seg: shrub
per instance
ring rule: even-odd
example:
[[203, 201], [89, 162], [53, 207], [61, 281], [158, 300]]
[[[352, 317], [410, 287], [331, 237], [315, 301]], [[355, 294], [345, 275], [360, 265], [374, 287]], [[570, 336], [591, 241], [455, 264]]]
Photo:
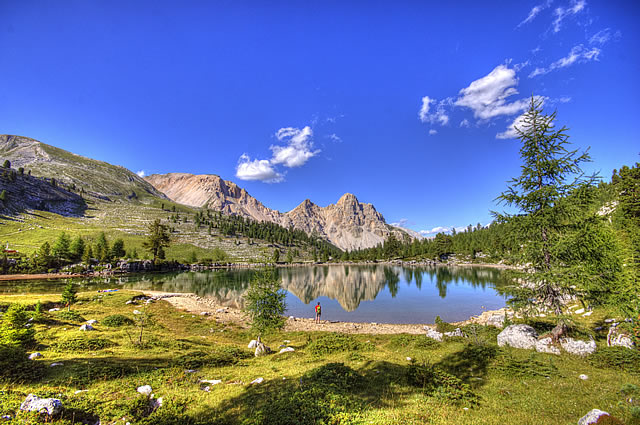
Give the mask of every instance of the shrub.
[[430, 349], [438, 346], [440, 344], [434, 340], [423, 335], [398, 334], [391, 337], [390, 341], [387, 345], [391, 348], [400, 348], [407, 349], [411, 348], [418, 349]]
[[436, 328], [437, 332], [443, 333], [446, 332], [450, 332], [455, 331], [456, 327], [444, 321], [439, 317], [441, 316], [436, 316], [435, 320]]
[[302, 381], [312, 385], [318, 386], [329, 387], [340, 390], [346, 391], [350, 391], [362, 384], [363, 378], [358, 372], [342, 363], [329, 363], [318, 368], [312, 370], [302, 376]]
[[25, 347], [34, 343], [34, 338], [35, 332], [28, 322], [29, 317], [24, 306], [19, 304], [10, 304], [0, 321], [0, 344], [10, 344]]
[[101, 322], [105, 327], [117, 327], [133, 325], [134, 321], [126, 316], [121, 314], [116, 314], [105, 317]]
[[413, 361], [408, 368], [407, 377], [409, 383], [414, 386], [422, 388], [427, 395], [459, 403], [476, 404], [479, 402], [479, 397], [472, 391], [470, 387], [457, 377], [444, 371], [437, 366], [433, 366], [426, 362], [419, 364]]
[[336, 352], [353, 351], [357, 351], [363, 348], [363, 345], [352, 337], [344, 334], [331, 333], [319, 337], [308, 344], [307, 348], [312, 355], [320, 356]]
[[44, 371], [42, 363], [29, 360], [28, 356], [24, 348], [14, 345], [4, 344], [0, 344], [0, 379], [12, 381], [34, 381], [41, 377]]
[[73, 322], [83, 322], [86, 320], [85, 319], [82, 315], [75, 311], [61, 311], [57, 313], [55, 317], [59, 319], [66, 320]]
[[592, 365], [605, 368], [618, 369], [635, 374], [640, 374], [640, 351], [630, 349], [623, 347], [616, 346], [612, 347], [603, 347], [587, 357]]
[[101, 350], [116, 345], [114, 342], [102, 337], [95, 337], [74, 336], [65, 338], [59, 340], [53, 344], [53, 347], [58, 350], [65, 351], [88, 351]]

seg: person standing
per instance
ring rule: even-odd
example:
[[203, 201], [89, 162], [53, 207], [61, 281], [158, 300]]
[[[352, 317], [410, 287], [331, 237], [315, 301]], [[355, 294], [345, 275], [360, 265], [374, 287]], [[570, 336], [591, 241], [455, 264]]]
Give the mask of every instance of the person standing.
[[321, 311], [321, 306], [319, 301], [315, 307], [316, 318], [315, 319], [316, 324], [318, 324], [320, 323]]

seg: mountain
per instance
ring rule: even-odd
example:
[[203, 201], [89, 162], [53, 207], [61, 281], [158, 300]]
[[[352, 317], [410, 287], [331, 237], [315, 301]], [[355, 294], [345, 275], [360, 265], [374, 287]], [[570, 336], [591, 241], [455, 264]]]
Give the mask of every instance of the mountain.
[[145, 198], [151, 196], [166, 199], [164, 195], [143, 179], [126, 168], [87, 158], [26, 137], [10, 135], [0, 135], [0, 158], [3, 162], [8, 159], [15, 170], [22, 167], [34, 177], [55, 178], [57, 182], [61, 182], [79, 192], [105, 200], [131, 200]]
[[156, 174], [146, 177], [147, 181], [173, 201], [194, 207], [205, 207], [225, 214], [243, 216], [254, 220], [273, 222], [287, 228], [292, 227], [323, 238], [344, 250], [350, 250], [373, 247], [385, 240], [392, 233], [399, 239], [410, 237], [403, 229], [395, 228], [387, 224], [382, 216], [372, 204], [360, 203], [354, 195], [348, 193], [342, 196], [336, 204], [320, 207], [307, 199], [291, 211], [284, 213], [268, 208], [233, 182], [226, 181], [215, 175], [195, 175], [183, 173], [172, 173], [161, 175]]

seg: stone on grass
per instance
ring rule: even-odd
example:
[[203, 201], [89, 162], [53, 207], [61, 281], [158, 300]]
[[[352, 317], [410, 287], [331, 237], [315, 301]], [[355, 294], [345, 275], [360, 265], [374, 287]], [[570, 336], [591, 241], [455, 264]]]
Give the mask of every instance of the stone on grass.
[[62, 409], [62, 404], [59, 399], [49, 398], [39, 398], [33, 394], [29, 394], [24, 402], [20, 405], [20, 410], [26, 411], [45, 412], [50, 416], [53, 416], [59, 413]]
[[285, 347], [287, 348], [283, 348], [278, 352], [281, 353], [290, 352], [294, 352], [295, 350], [294, 348], [290, 347]]
[[585, 317], [590, 316], [593, 312], [591, 311], [589, 311], [585, 313], [581, 316]]
[[35, 360], [35, 359], [43, 357], [43, 355], [42, 354], [38, 352], [35, 352], [29, 355], [29, 357], [30, 360]]
[[263, 356], [271, 353], [272, 351], [270, 348], [260, 341], [260, 337], [256, 342], [256, 348], [254, 353], [255, 357]]
[[596, 351], [596, 343], [592, 340], [588, 341], [576, 340], [572, 338], [562, 338], [560, 341], [561, 346], [567, 353], [583, 356], [590, 354]]
[[454, 331], [450, 332], [445, 332], [444, 335], [446, 335], [448, 337], [463, 337], [465, 336], [461, 330], [460, 328], [456, 328]]
[[441, 342], [443, 337], [443, 334], [434, 330], [430, 328], [427, 328], [426, 338], [427, 337]]
[[199, 380], [200, 383], [210, 384], [213, 385], [217, 385], [222, 383], [222, 380]]
[[210, 314], [209, 312], [205, 311], [204, 311], [199, 314], [202, 316], [209, 316]]
[[94, 319], [90, 319], [92, 320], [88, 320], [86, 323], [90, 325], [93, 325], [98, 323], [98, 321]]
[[584, 416], [578, 421], [578, 425], [590, 425], [597, 424], [602, 416], [610, 416], [609, 413], [602, 411], [598, 409], [593, 409]]
[[52, 308], [47, 311], [51, 312], [55, 312], [61, 310], [58, 308]]
[[251, 340], [249, 344], [248, 343], [248, 348], [251, 349], [255, 349], [257, 346], [257, 340]]
[[560, 350], [557, 346], [553, 344], [552, 338], [547, 337], [541, 339], [536, 342], [535, 348], [537, 352], [547, 353], [559, 355], [562, 354]]
[[605, 323], [611, 323], [615, 322], [615, 319], [611, 318], [607, 318], [609, 319], [605, 319], [604, 322]]
[[505, 328], [497, 337], [497, 342], [499, 346], [503, 346], [508, 345], [516, 348], [529, 349], [536, 347], [537, 339], [537, 332], [533, 327], [523, 324], [518, 324], [516, 325], [511, 325]]
[[59, 362], [55, 362], [51, 364], [50, 363], [50, 367], [64, 366], [63, 365], [63, 363]]
[[144, 395], [149, 396], [152, 394], [152, 387], [149, 385], [145, 385], [137, 388], [137, 392]]
[[488, 318], [487, 322], [486, 322], [488, 326], [493, 326], [498, 328], [502, 328], [504, 325], [505, 320], [505, 316], [502, 314], [494, 314]]
[[259, 384], [263, 382], [264, 380], [264, 378], [260, 377], [250, 382], [250, 384]]
[[607, 346], [620, 346], [631, 349], [635, 349], [635, 344], [629, 335], [619, 331], [617, 327], [610, 327], [607, 337]]
[[584, 374], [580, 374], [582, 375], [579, 375], [579, 379], [584, 380], [588, 380], [588, 375]]
[[95, 330], [91, 324], [84, 324], [78, 329], [81, 331], [91, 331]]

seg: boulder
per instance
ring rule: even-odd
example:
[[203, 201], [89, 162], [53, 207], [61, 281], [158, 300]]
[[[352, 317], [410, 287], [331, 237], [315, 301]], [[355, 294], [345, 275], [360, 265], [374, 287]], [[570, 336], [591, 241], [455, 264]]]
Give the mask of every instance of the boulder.
[[294, 348], [290, 347], [285, 347], [287, 348], [283, 348], [278, 352], [281, 353], [290, 352], [294, 352], [295, 350]]
[[149, 385], [145, 385], [137, 388], [137, 392], [144, 395], [149, 396], [152, 394], [152, 387]]
[[90, 319], [92, 320], [88, 320], [86, 323], [90, 325], [94, 325], [98, 323], [98, 321], [94, 319]]
[[426, 338], [427, 337], [441, 342], [443, 337], [443, 334], [434, 330], [430, 328], [427, 328]]
[[91, 324], [84, 324], [78, 329], [81, 331], [91, 331], [95, 330]]
[[271, 349], [263, 343], [259, 341], [258, 340], [254, 354], [256, 358], [257, 357], [267, 355], [271, 353]]
[[488, 318], [486, 322], [487, 326], [493, 326], [498, 328], [502, 328], [504, 326], [505, 320], [505, 316], [501, 314], [493, 314]]
[[548, 337], [541, 339], [537, 341], [535, 347], [536, 351], [544, 353], [556, 354], [557, 355], [561, 354], [560, 350], [557, 346], [553, 344], [552, 338]]
[[465, 337], [465, 336], [461, 330], [460, 328], [456, 328], [454, 331], [450, 332], [445, 332], [444, 335], [448, 337]]
[[597, 409], [593, 409], [584, 416], [578, 421], [578, 425], [588, 425], [597, 424], [602, 416], [610, 416], [608, 413]]
[[44, 410], [49, 416], [53, 416], [59, 413], [62, 409], [62, 404], [59, 399], [49, 398], [40, 398], [32, 394], [29, 394], [24, 402], [20, 405], [20, 410], [27, 411], [43, 412]]
[[594, 340], [586, 341], [579, 340], [575, 340], [572, 338], [561, 338], [560, 342], [562, 349], [571, 354], [584, 356], [592, 353], [596, 351], [596, 344]]
[[263, 382], [264, 380], [264, 378], [260, 377], [250, 382], [250, 384], [259, 384]]
[[607, 345], [611, 347], [612, 346], [620, 346], [625, 347], [631, 349], [635, 349], [635, 344], [629, 335], [622, 332], [616, 327], [612, 326], [609, 330], [607, 337]]
[[516, 348], [529, 349], [536, 347], [537, 339], [538, 334], [534, 328], [528, 325], [522, 324], [515, 325], [511, 325], [505, 328], [497, 337], [497, 342], [499, 346], [503, 346], [508, 345]]
[[41, 353], [37, 352], [35, 352], [29, 355], [29, 357], [30, 360], [35, 360], [35, 359], [43, 357]]
[[257, 346], [257, 340], [251, 340], [249, 344], [248, 343], [248, 348], [251, 349], [255, 349]]

